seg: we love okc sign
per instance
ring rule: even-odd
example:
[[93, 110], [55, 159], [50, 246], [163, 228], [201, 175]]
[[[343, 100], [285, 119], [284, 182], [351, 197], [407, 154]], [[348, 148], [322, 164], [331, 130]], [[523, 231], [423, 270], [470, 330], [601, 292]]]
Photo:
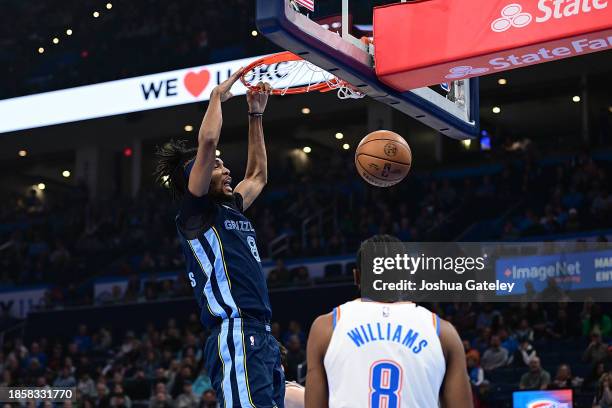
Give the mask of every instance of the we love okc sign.
[[[240, 68], [246, 66], [260, 57], [253, 57], [238, 60], [126, 79], [9, 99], [0, 100], [0, 133], [97, 118], [209, 100], [212, 89]], [[253, 80], [275, 81], [276, 86], [283, 83], [269, 76], [283, 75], [282, 67], [262, 68], [255, 73], [260, 77]], [[247, 89], [238, 81], [231, 90], [234, 95], [244, 95]]]

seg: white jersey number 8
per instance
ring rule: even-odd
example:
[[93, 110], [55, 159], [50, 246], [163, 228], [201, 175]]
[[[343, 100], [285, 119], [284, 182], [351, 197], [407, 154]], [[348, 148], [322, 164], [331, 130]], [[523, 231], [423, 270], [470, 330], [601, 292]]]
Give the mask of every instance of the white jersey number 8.
[[400, 408], [401, 389], [403, 380], [403, 374], [401, 366], [395, 362], [390, 360], [380, 360], [373, 363], [370, 369], [370, 408]]

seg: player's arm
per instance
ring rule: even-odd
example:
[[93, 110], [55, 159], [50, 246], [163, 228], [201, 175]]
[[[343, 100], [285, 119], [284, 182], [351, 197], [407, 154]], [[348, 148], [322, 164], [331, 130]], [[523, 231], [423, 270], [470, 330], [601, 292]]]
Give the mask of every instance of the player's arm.
[[242, 68], [233, 74], [225, 81], [214, 88], [211, 94], [209, 104], [198, 133], [198, 149], [192, 170], [189, 177], [188, 188], [191, 194], [197, 197], [201, 197], [208, 193], [212, 173], [215, 163], [215, 152], [219, 139], [223, 120], [222, 113], [221, 104], [232, 97], [230, 90], [233, 85], [240, 77], [242, 73]]
[[251, 90], [247, 90], [247, 100], [249, 111], [248, 156], [245, 177], [236, 187], [235, 191], [241, 194], [243, 201], [243, 209], [246, 210], [260, 194], [267, 182], [267, 157], [263, 129], [263, 119], [262, 114], [264, 113], [271, 88], [269, 84], [260, 82], [258, 85], [259, 90], [255, 91]]
[[462, 342], [455, 328], [448, 321], [440, 320], [440, 339], [444, 353], [446, 362], [446, 372], [440, 396], [441, 408], [473, 408], [473, 399], [466, 364], [466, 357]]
[[307, 344], [307, 369], [305, 399], [305, 408], [328, 408], [328, 388], [326, 375], [323, 361], [333, 333], [332, 318], [331, 314], [327, 314], [318, 317], [314, 322], [311, 328]]

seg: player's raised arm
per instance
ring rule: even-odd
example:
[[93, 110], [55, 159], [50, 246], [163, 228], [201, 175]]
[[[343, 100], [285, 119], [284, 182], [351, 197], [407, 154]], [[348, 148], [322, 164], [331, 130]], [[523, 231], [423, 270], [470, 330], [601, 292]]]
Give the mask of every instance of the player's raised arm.
[[328, 408], [328, 389], [327, 378], [324, 365], [324, 358], [332, 336], [333, 331], [332, 318], [331, 314], [319, 316], [313, 323], [308, 339], [307, 346], [307, 369], [305, 399], [305, 408]]
[[269, 84], [260, 82], [258, 85], [259, 90], [247, 90], [247, 101], [249, 109], [249, 126], [248, 157], [246, 171], [244, 180], [237, 185], [235, 191], [243, 196], [243, 209], [246, 210], [253, 202], [261, 192], [267, 181], [267, 157], [264, 138], [262, 120], [271, 88]]
[[454, 327], [448, 322], [441, 320], [440, 333], [440, 339], [443, 349], [446, 361], [446, 371], [440, 397], [441, 408], [473, 408], [473, 400], [470, 383], [467, 372], [465, 352], [460, 338]]
[[215, 152], [219, 140], [222, 124], [222, 114], [221, 103], [226, 101], [232, 97], [230, 90], [233, 85], [240, 77], [243, 69], [239, 69], [226, 80], [213, 89], [210, 98], [209, 104], [201, 125], [198, 136], [198, 149], [192, 170], [189, 177], [188, 188], [191, 194], [197, 197], [201, 197], [208, 193], [212, 173], [215, 163]]

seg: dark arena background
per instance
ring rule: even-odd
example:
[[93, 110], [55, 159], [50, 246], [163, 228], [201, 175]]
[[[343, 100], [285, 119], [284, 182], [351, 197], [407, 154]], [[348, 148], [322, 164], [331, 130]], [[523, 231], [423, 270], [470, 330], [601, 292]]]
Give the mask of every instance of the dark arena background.
[[[154, 182], [155, 149], [174, 138], [196, 148], [199, 125], [212, 87], [257, 56], [284, 51], [258, 31], [254, 0], [94, 1], [0, 0], [0, 386], [77, 387], [77, 398], [65, 407], [217, 407], [217, 398], [203, 364], [202, 348], [209, 334], [201, 325], [176, 228], [177, 204], [172, 201], [167, 188]], [[608, 242], [612, 237], [612, 56], [609, 50], [480, 77], [480, 128], [475, 138], [460, 140], [449, 138], [389, 106], [369, 98], [339, 101], [335, 92], [271, 96], [263, 119], [268, 159], [268, 184], [247, 214], [257, 232], [257, 243], [273, 306], [272, 333], [288, 350], [285, 368], [286, 379], [304, 384], [307, 337], [314, 318], [359, 295], [352, 278], [360, 242], [375, 234], [391, 234], [408, 242], [491, 241], [533, 242], [562, 241]], [[463, 340], [475, 407], [513, 407], [513, 392], [526, 389], [573, 390], [573, 408], [612, 407], [612, 307], [609, 303], [527, 301], [512, 303], [434, 303], [426, 306], [454, 325]], [[355, 170], [355, 150], [363, 136], [377, 129], [390, 129], [406, 138], [412, 150], [413, 166], [406, 180], [383, 189], [367, 184]], [[217, 152], [237, 182], [246, 170], [248, 117], [244, 91], [223, 105], [223, 127]], [[371, 35], [371, 7], [388, 2], [378, 1], [354, 8], [350, 22], [363, 36]], [[316, 5], [334, 27], [339, 2], [322, 1]], [[545, 369], [550, 381], [535, 383], [528, 381]]]

